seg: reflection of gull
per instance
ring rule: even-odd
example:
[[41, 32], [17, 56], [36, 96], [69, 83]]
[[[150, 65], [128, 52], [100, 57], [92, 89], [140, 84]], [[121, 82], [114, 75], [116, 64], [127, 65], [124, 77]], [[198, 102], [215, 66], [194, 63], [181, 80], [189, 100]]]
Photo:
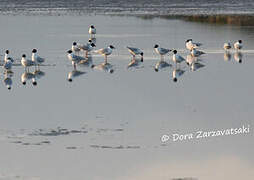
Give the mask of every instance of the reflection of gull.
[[85, 59], [80, 61], [79, 64], [79, 65], [87, 67], [91, 67], [93, 65], [93, 61], [91, 56], [89, 56]]
[[195, 57], [201, 56], [202, 54], [206, 54], [202, 51], [198, 50], [194, 48], [191, 50], [191, 55]]
[[228, 41], [226, 44], [225, 42], [223, 47], [226, 52], [228, 50], [231, 49], [231, 45]]
[[235, 61], [240, 62], [238, 63], [242, 63], [242, 58], [243, 56], [241, 52], [235, 52], [234, 57]]
[[186, 63], [187, 65], [191, 65], [193, 63], [198, 61], [198, 59], [190, 54], [188, 55], [187, 55], [186, 59]]
[[38, 79], [39, 79], [44, 76], [45, 76], [45, 72], [44, 72], [40, 70], [35, 70], [33, 73], [35, 78]]
[[226, 61], [230, 61], [231, 59], [231, 53], [227, 51], [225, 51], [224, 56], [224, 60]]
[[131, 60], [127, 67], [128, 68], [136, 67], [136, 68], [140, 66], [142, 63], [143, 62], [141, 58], [141, 60], [139, 60], [135, 58], [133, 59], [131, 59]]
[[73, 81], [73, 78], [75, 78], [84, 74], [85, 74], [85, 72], [77, 71], [78, 70], [74, 70], [68, 73], [68, 81], [71, 82]]
[[98, 53], [105, 56], [105, 61], [107, 64], [107, 56], [111, 54], [113, 50], [114, 48], [115, 50], [115, 47], [111, 45], [108, 46], [108, 47], [100, 49], [95, 51], [95, 53]]
[[23, 85], [26, 85], [26, 82], [30, 80], [32, 80], [32, 83], [35, 87], [37, 85], [36, 78], [35, 80], [35, 75], [32, 73], [28, 72], [24, 72], [21, 76], [21, 81]]
[[193, 39], [187, 39], [186, 41], [186, 45], [185, 43], [187, 49], [190, 50], [194, 49], [192, 48], [197, 48], [203, 44], [199, 43], [195, 43], [191, 40]]
[[34, 65], [38, 65], [38, 66], [44, 62], [45, 62], [45, 59], [40, 57], [40, 56], [37, 55], [37, 51], [38, 50], [34, 49], [32, 51], [32, 61], [36, 64]]
[[178, 69], [174, 69], [172, 73], [173, 75], [173, 81], [176, 82], [177, 82], [178, 78], [183, 75], [185, 71], [179, 68]]
[[89, 27], [89, 31], [90, 37], [95, 37], [96, 31], [96, 29], [94, 25], [92, 25]]
[[108, 72], [111, 73], [115, 72], [114, 71], [113, 66], [111, 64], [104, 62], [98, 65], [92, 65], [92, 68], [95, 69], [102, 71]]
[[129, 47], [127, 46], [128, 51], [133, 55], [133, 58], [134, 60], [136, 55], [141, 55], [141, 62], [143, 62], [143, 53], [139, 48]]
[[198, 62], [195, 62], [191, 64], [191, 71], [195, 71], [205, 66], [205, 65], [202, 64]]
[[27, 70], [27, 68], [34, 65], [35, 64], [34, 61], [26, 59], [26, 55], [24, 54], [23, 54], [21, 59], [21, 63], [24, 68], [25, 66], [25, 70]]
[[181, 56], [177, 54], [177, 50], [174, 50], [173, 53], [173, 58], [172, 58], [175, 63], [181, 63], [182, 62], [186, 60]]
[[165, 59], [164, 58], [164, 55], [168, 54], [171, 50], [169, 49], [167, 49], [159, 47], [158, 43], [157, 45], [156, 43], [154, 47], [156, 53], [160, 55], [161, 56], [161, 60]]
[[72, 50], [67, 51], [68, 55], [67, 54], [68, 59], [72, 62], [72, 64], [74, 67], [75, 68], [77, 67], [75, 66], [83, 60], [85, 60], [85, 58], [80, 56], [78, 56], [74, 54], [73, 54]]
[[11, 90], [12, 82], [12, 78], [11, 80], [12, 74], [13, 73], [8, 73], [8, 72], [4, 74], [4, 80], [3, 81], [8, 90]]
[[160, 61], [156, 63], [154, 71], [155, 70], [157, 72], [161, 69], [165, 68], [170, 66], [170, 64], [163, 60], [160, 60]]
[[243, 49], [241, 48], [243, 47], [242, 40], [238, 40], [238, 41], [234, 43], [234, 48], [237, 50]]

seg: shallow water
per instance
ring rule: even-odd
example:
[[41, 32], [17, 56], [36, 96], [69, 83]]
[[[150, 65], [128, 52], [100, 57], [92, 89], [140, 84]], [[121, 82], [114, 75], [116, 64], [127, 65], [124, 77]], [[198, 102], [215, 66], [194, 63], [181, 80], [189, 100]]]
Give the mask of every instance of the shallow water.
[[[253, 172], [253, 108], [254, 102], [252, 96], [254, 88], [252, 81], [254, 60], [253, 39], [254, 35], [252, 26], [211, 25], [173, 20], [154, 19], [146, 20], [130, 17], [88, 16], [5, 16], [1, 15], [0, 20], [5, 26], [1, 26], [0, 43], [2, 56], [5, 49], [9, 49], [12, 57], [18, 60], [24, 52], [29, 57], [33, 48], [37, 48], [41, 56], [46, 58], [46, 65], [39, 68], [46, 74], [37, 80], [37, 86], [33, 86], [30, 80], [24, 87], [21, 81], [21, 76], [25, 69], [18, 65], [13, 67], [13, 85], [10, 91], [4, 86], [2, 73], [0, 90], [2, 95], [0, 109], [1, 116], [0, 123], [0, 179], [41, 179], [45, 180], [60, 179], [166, 179], [190, 177], [196, 179], [251, 179]], [[73, 68], [65, 55], [73, 41], [84, 43], [88, 40], [87, 30], [90, 24], [95, 24], [98, 32], [96, 40], [97, 49], [112, 44], [117, 48], [107, 60], [113, 65], [114, 73], [100, 72], [84, 66], [78, 66], [78, 70], [84, 73], [68, 82], [68, 74]], [[188, 56], [184, 43], [189, 37], [204, 44], [201, 49], [207, 53], [200, 58], [204, 67], [193, 72], [184, 62], [180, 65], [183, 75], [179, 77], [177, 82], [172, 81], [175, 65], [171, 60], [171, 55], [165, 58], [172, 66], [157, 72], [153, 69], [159, 59], [152, 47], [157, 43], [164, 47], [177, 49], [182, 56]], [[201, 130], [208, 131], [242, 127], [244, 125], [250, 127], [250, 133], [245, 134], [176, 141], [161, 142], [161, 135], [179, 133], [185, 134]], [[223, 42], [232, 41], [243, 39], [242, 63], [234, 59], [235, 51], [231, 50], [231, 60], [224, 60]], [[144, 63], [136, 68], [126, 69], [131, 57], [126, 49], [126, 45], [138, 47], [144, 50]], [[103, 57], [92, 54], [94, 64], [103, 63]], [[35, 71], [32, 66], [30, 72]]]

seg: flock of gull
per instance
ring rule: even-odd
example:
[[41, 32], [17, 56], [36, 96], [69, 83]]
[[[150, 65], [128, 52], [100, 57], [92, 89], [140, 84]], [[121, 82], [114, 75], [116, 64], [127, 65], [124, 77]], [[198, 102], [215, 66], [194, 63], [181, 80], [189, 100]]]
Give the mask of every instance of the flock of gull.
[[[75, 42], [73, 42], [71, 49], [67, 51], [67, 57], [71, 62], [75, 70], [68, 74], [68, 79], [71, 83], [73, 77], [82, 74], [82, 72], [76, 70], [76, 65], [83, 64], [89, 66], [94, 69], [103, 70], [113, 74], [114, 71], [111, 65], [108, 61], [108, 56], [112, 54], [112, 53], [115, 48], [113, 45], [100, 49], [94, 50], [96, 46], [96, 29], [94, 25], [91, 25], [88, 31], [90, 35], [90, 38], [86, 44], [82, 44]], [[206, 53], [198, 49], [201, 45], [202, 47], [202, 43], [193, 42], [192, 38], [185, 41], [186, 49], [191, 53], [185, 58], [181, 56], [176, 49], [169, 49], [161, 47], [157, 44], [154, 45], [154, 49], [156, 53], [160, 56], [160, 60], [155, 64], [154, 69], [157, 73], [162, 68], [171, 66], [171, 64], [164, 60], [164, 56], [172, 53], [172, 60], [175, 64], [175, 66], [184, 62], [193, 70], [205, 66], [198, 62], [199, 60], [197, 57], [201, 56]], [[40, 66], [45, 62], [45, 58], [40, 57], [37, 52], [37, 49], [33, 49], [32, 52], [31, 59], [28, 59], [24, 53], [21, 58], [20, 63], [25, 69], [25, 73], [21, 77], [21, 81], [23, 85], [26, 85], [27, 80], [32, 80], [32, 85], [37, 85], [36, 77], [44, 74], [40, 70]], [[4, 82], [7, 88], [10, 90], [12, 85], [12, 67], [15, 60], [9, 55], [11, 51], [7, 50], [5, 52], [3, 67], [4, 69]], [[135, 47], [131, 47], [127, 46], [127, 50], [129, 51], [132, 56], [131, 62], [128, 65], [128, 67], [132, 67], [144, 62], [144, 54], [142, 50]], [[104, 62], [98, 65], [92, 64], [91, 52], [104, 56]], [[241, 53], [238, 52], [243, 48], [242, 40], [237, 40], [233, 45], [239, 57], [236, 57], [238, 62], [241, 63]], [[231, 42], [226, 42], [223, 47], [225, 51], [224, 59], [231, 58], [229, 51], [232, 47]], [[178, 77], [182, 75], [184, 71], [176, 68], [173, 72], [173, 81], [176, 82]], [[32, 66], [35, 66], [35, 71], [30, 73], [28, 69]], [[140, 58], [135, 57], [140, 55]]]
[[[112, 44], [107, 47], [92, 51], [96, 46], [96, 39], [95, 37], [96, 33], [96, 29], [94, 25], [91, 25], [89, 29], [90, 39], [86, 44], [81, 44], [74, 41], [71, 49], [67, 51], [67, 56], [70, 61], [74, 67], [75, 71], [78, 64], [89, 64], [90, 60], [89, 53], [93, 51], [94, 53], [101, 54], [104, 58], [104, 62], [98, 65], [91, 65], [91, 68], [96, 69], [103, 70], [108, 72], [113, 73], [112, 65], [108, 61], [108, 56], [112, 54], [112, 53], [115, 48]], [[190, 55], [188, 55], [186, 59], [181, 56], [176, 49], [169, 49], [161, 47], [157, 44], [154, 45], [154, 49], [157, 54], [160, 55], [160, 59], [158, 63], [154, 66], [154, 70], [157, 72], [161, 69], [165, 67], [171, 66], [172, 65], [164, 60], [164, 56], [170, 54], [172, 51], [172, 59], [176, 66], [182, 62], [186, 62], [188, 66], [190, 66], [192, 70], [205, 66], [199, 63], [197, 57], [198, 57], [206, 53], [198, 49], [202, 44], [202, 43], [193, 42], [192, 38], [185, 41], [186, 48], [190, 51]], [[132, 67], [141, 63], [144, 61], [144, 52], [139, 48], [126, 46], [132, 57], [131, 61], [128, 65], [128, 67]], [[230, 42], [224, 43], [225, 56], [224, 59], [229, 59], [231, 55], [229, 51], [232, 47]], [[173, 73], [173, 81], [176, 82], [177, 80], [177, 76], [180, 76], [184, 72], [180, 69], [176, 68]], [[237, 52], [243, 47], [242, 40], [239, 40], [234, 43], [234, 47]], [[239, 63], [241, 63], [241, 53], [236, 54], [240, 57], [236, 57]], [[68, 80], [72, 82], [72, 76], [69, 76]], [[142, 58], [136, 58], [136, 56], [140, 56]], [[84, 53], [84, 55], [80, 55], [80, 53]]]

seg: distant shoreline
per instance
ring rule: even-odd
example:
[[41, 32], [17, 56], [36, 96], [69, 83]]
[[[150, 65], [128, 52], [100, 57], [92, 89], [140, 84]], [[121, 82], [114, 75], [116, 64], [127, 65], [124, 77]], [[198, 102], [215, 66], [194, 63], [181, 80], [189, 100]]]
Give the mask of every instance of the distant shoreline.
[[149, 11], [149, 9], [139, 9], [112, 7], [105, 8], [101, 7], [73, 8], [40, 8], [36, 7], [34, 8], [30, 7], [26, 8], [18, 7], [7, 8], [0, 8], [0, 15], [21, 15], [30, 16], [34, 15], [51, 16], [58, 16], [71, 15], [75, 16], [88, 15], [97, 15], [120, 16], [131, 16], [141, 18], [147, 20], [156, 18], [167, 19], [178, 19], [186, 21], [195, 22], [217, 24], [224, 24], [246, 26], [254, 26], [254, 12], [249, 13], [243, 12], [229, 13], [225, 12], [221, 13], [216, 12], [214, 13], [209, 12], [208, 14], [201, 11], [194, 12], [192, 11], [186, 15], [186, 11], [181, 13], [180, 10], [171, 11], [163, 10], [159, 12], [158, 10], [153, 10]]

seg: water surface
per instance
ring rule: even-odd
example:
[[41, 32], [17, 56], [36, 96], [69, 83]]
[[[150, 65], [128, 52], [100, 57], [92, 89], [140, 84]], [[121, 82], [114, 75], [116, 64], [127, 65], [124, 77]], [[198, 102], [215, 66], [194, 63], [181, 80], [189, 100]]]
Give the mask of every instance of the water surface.
[[[33, 86], [30, 80], [25, 86], [20, 82], [24, 68], [20, 66], [13, 67], [13, 86], [9, 92], [1, 81], [0, 129], [0, 179], [41, 179], [45, 180], [58, 179], [164, 179], [191, 177], [197, 179], [251, 179], [253, 175], [253, 112], [253, 102], [252, 93], [254, 89], [253, 83], [253, 26], [212, 25], [173, 20], [154, 19], [144, 20], [133, 17], [86, 16], [7, 16], [1, 15], [0, 20], [3, 24], [0, 36], [1, 56], [7, 48], [13, 57], [18, 60], [24, 52], [29, 57], [33, 48], [37, 48], [41, 56], [46, 58], [46, 65], [39, 69], [45, 73], [37, 82], [37, 86]], [[98, 49], [113, 43], [117, 50], [108, 58], [114, 69], [113, 74], [93, 70], [89, 67], [78, 66], [78, 70], [85, 73], [68, 82], [68, 74], [73, 68], [65, 55], [73, 41], [84, 43], [88, 40], [88, 26], [94, 24], [98, 31], [96, 43]], [[189, 53], [185, 48], [184, 41], [191, 38], [204, 44], [201, 49], [207, 53], [201, 59], [201, 62], [205, 66], [193, 72], [184, 62], [180, 65], [183, 75], [179, 77], [177, 82], [172, 81], [175, 64], [171, 62], [171, 55], [165, 58], [173, 66], [155, 73], [154, 68], [159, 59], [152, 47], [157, 43], [164, 47], [177, 49], [182, 56], [186, 57]], [[243, 127], [243, 125], [250, 126], [250, 133], [239, 135], [208, 138], [204, 139], [162, 143], [160, 139], [163, 134], [188, 133], [200, 130], [212, 130]], [[235, 57], [235, 51], [231, 50], [231, 60], [224, 60], [223, 42], [233, 42], [239, 39], [243, 39], [242, 64]], [[126, 69], [131, 57], [126, 49], [126, 45], [138, 47], [144, 50], [144, 63], [138, 68]], [[103, 57], [93, 54], [93, 64], [103, 63]], [[1, 80], [5, 79], [2, 73]], [[31, 67], [30, 72], [35, 70]]]

